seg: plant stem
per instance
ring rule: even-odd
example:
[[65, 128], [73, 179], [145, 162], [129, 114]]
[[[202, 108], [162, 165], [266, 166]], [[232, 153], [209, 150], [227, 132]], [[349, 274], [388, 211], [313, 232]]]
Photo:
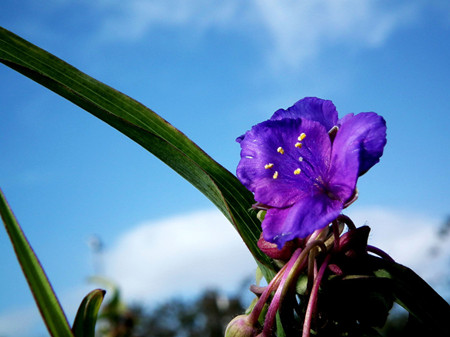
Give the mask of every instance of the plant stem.
[[317, 301], [318, 292], [322, 278], [331, 257], [331, 254], [328, 254], [325, 258], [320, 268], [314, 283], [309, 300], [305, 316], [302, 337], [310, 337], [310, 329], [312, 317], [313, 313], [314, 313]]

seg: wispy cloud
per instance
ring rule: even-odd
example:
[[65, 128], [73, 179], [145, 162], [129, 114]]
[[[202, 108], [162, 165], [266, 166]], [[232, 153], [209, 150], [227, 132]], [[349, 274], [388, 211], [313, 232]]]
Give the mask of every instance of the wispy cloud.
[[311, 0], [305, 1], [287, 0], [283, 1], [271, 0], [259, 0], [255, 2], [255, 7], [260, 17], [260, 23], [267, 31], [271, 38], [272, 48], [277, 52], [271, 57], [275, 60], [279, 58], [290, 67], [298, 68], [308, 60], [332, 47], [349, 48], [359, 48], [376, 47], [382, 45], [396, 29], [406, 23], [414, 16], [415, 6], [411, 5], [401, 7], [389, 5], [382, 1], [366, 0]]
[[347, 48], [352, 49], [377, 47], [382, 45], [397, 29], [411, 22], [419, 12], [418, 2], [410, 2], [403, 4], [373, 0], [301, 0], [253, 0], [245, 3], [235, 0], [218, 1], [196, 0], [186, 2], [181, 0], [153, 1], [134, 0], [123, 2], [104, 0], [101, 4], [103, 20], [103, 34], [115, 38], [140, 39], [153, 29], [163, 26], [176, 26], [184, 32], [194, 29], [202, 31], [218, 28], [224, 30], [238, 33], [256, 41], [261, 46], [262, 54], [275, 66], [285, 65], [291, 69], [301, 68], [307, 61], [331, 48]]
[[239, 10], [242, 6], [235, 0], [219, 1], [197, 0], [187, 2], [180, 0], [152, 1], [133, 0], [124, 2], [105, 0], [97, 3], [98, 8], [102, 13], [103, 20], [102, 35], [106, 37], [117, 39], [140, 39], [155, 28], [173, 26], [183, 28], [182, 32], [186, 32], [186, 29], [207, 29], [224, 25], [229, 26], [236, 18], [239, 14]]

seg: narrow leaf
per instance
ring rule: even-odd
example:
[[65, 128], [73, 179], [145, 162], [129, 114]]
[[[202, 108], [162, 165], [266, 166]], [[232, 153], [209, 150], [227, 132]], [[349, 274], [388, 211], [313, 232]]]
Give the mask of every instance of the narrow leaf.
[[95, 289], [88, 294], [83, 300], [77, 312], [72, 329], [72, 331], [75, 337], [95, 337], [95, 329], [98, 313], [103, 300], [104, 296], [106, 292], [100, 289]]
[[3, 220], [7, 232], [14, 248], [15, 252], [42, 316], [45, 323], [51, 336], [58, 337], [73, 337], [71, 330], [64, 313], [39, 261], [27, 240], [24, 234], [14, 216], [12, 211], [7, 203], [2, 191], [0, 189], [0, 214]]
[[81, 72], [58, 58], [20, 38], [7, 30], [0, 28], [0, 62], [25, 75], [69, 100], [115, 128], [135, 141], [159, 158], [191, 183], [213, 202], [235, 227], [260, 266], [265, 277], [270, 279], [273, 275], [273, 266], [271, 260], [259, 250], [256, 243], [261, 232], [260, 224], [253, 212], [249, 210], [253, 202], [253, 195], [238, 181], [236, 177], [211, 158], [186, 136], [155, 113], [138, 102]]

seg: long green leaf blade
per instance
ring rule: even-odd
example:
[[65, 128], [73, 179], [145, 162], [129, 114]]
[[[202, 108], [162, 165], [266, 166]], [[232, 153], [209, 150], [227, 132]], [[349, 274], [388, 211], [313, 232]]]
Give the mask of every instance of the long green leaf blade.
[[0, 214], [3, 220], [7, 232], [13, 245], [15, 252], [27, 281], [46, 325], [51, 336], [58, 337], [73, 337], [71, 330], [64, 313], [47, 277], [39, 262], [32, 248], [28, 242], [5, 198], [2, 191], [0, 189]]
[[243, 187], [236, 177], [216, 162], [182, 133], [155, 113], [138, 102], [106, 85], [90, 77], [61, 60], [0, 27], [0, 62], [25, 75], [69, 100], [115, 128], [135, 141], [159, 158], [195, 186], [213, 202], [237, 229], [252, 254], [261, 265], [264, 275], [270, 278], [272, 266], [269, 258], [260, 251], [256, 244], [261, 232], [260, 225], [253, 212], [248, 210], [254, 201], [251, 193]]

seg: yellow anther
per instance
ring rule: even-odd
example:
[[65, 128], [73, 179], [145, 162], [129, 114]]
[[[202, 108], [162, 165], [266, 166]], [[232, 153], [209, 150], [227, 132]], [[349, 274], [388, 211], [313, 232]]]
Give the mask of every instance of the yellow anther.
[[302, 143], [298, 142], [295, 144], [296, 149], [297, 148], [301, 148], [302, 147]]
[[294, 172], [295, 175], [299, 175], [301, 173], [301, 169], [299, 168], [297, 168]]
[[264, 166], [265, 169], [269, 169], [273, 167], [275, 165], [273, 163], [269, 163]]
[[303, 157], [299, 157], [298, 159], [301, 163], [303, 161]]
[[277, 152], [281, 154], [284, 154], [284, 150], [281, 146], [277, 148]]
[[299, 141], [302, 141], [306, 136], [306, 134], [305, 133], [301, 133], [299, 137], [298, 138]]
[[277, 179], [278, 177], [278, 171], [275, 171], [273, 175], [273, 179]]

